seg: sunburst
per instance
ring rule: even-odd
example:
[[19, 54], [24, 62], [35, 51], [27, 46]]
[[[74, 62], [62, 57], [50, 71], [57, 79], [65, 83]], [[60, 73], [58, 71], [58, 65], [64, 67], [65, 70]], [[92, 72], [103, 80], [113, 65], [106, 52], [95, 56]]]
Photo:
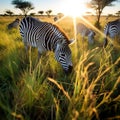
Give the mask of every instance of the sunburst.
[[[63, 2], [61, 8], [62, 6], [62, 10], [65, 15], [65, 16], [58, 20], [56, 23], [62, 21], [60, 20], [64, 20], [67, 16], [71, 16], [73, 20], [74, 30], [74, 36], [75, 42], [77, 38], [77, 37], [76, 34], [77, 36], [76, 25], [77, 24], [76, 19], [78, 17], [80, 17], [83, 22], [89, 26], [91, 26], [92, 29], [96, 31], [103, 36], [104, 36], [104, 34], [92, 24], [83, 17], [87, 11], [88, 10], [85, 5], [85, 2], [84, 2], [80, 0], [63, 0], [65, 1], [61, 1]], [[76, 49], [76, 53], [77, 51], [77, 45], [78, 47], [77, 43], [77, 41], [75, 47]]]
[[67, 15], [74, 17], [81, 16], [85, 14], [86, 10], [86, 8], [85, 3], [80, 0], [64, 0], [64, 2], [61, 7], [62, 7], [62, 10], [66, 16]]

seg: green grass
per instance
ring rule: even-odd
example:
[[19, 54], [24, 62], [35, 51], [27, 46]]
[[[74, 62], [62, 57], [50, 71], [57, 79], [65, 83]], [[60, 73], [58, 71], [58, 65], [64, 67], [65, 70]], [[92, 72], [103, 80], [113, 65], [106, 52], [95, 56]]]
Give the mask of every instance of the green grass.
[[[120, 85], [120, 56], [119, 49], [109, 45], [104, 49], [101, 47], [103, 42], [101, 35], [97, 34], [95, 44], [93, 45], [88, 45], [87, 41], [82, 42], [80, 34], [77, 37], [77, 42], [70, 46], [72, 53], [72, 57], [74, 69], [70, 75], [65, 75], [59, 63], [55, 62], [54, 55], [52, 52], [48, 52], [45, 54], [43, 54], [36, 68], [37, 60], [37, 50], [33, 48], [29, 51], [28, 56], [26, 56], [23, 43], [18, 30], [15, 29], [8, 31], [6, 27], [8, 23], [15, 19], [14, 17], [0, 17], [1, 20], [0, 25], [0, 83], [0, 120], [49, 120], [47, 119], [55, 120], [104, 120], [106, 119], [111, 120], [115, 120], [120, 119], [120, 91], [119, 93]], [[73, 23], [71, 18], [65, 18], [64, 20], [57, 23], [66, 33], [70, 38], [74, 37]], [[41, 18], [42, 20], [47, 21], [53, 22], [53, 18]], [[93, 19], [87, 18], [92, 23], [94, 22]], [[104, 24], [102, 21], [102, 25]]]

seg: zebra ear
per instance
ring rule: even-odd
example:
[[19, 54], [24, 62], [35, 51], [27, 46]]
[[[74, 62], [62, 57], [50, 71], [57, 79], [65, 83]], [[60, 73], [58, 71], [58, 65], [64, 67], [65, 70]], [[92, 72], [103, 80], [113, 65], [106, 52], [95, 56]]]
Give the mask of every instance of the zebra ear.
[[74, 44], [76, 40], [72, 39], [69, 40], [69, 45], [70, 45]]

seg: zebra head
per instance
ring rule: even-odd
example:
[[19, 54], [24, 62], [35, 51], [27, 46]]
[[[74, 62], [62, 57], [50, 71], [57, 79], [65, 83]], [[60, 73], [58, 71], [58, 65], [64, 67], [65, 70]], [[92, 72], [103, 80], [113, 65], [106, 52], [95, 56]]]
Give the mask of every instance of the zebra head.
[[69, 43], [65, 43], [63, 42], [57, 43], [57, 45], [55, 51], [55, 59], [62, 65], [63, 69], [65, 72], [67, 74], [72, 72], [72, 68], [73, 68], [72, 64], [71, 55], [71, 51], [69, 47], [69, 44], [73, 43], [73, 40], [70, 40]]

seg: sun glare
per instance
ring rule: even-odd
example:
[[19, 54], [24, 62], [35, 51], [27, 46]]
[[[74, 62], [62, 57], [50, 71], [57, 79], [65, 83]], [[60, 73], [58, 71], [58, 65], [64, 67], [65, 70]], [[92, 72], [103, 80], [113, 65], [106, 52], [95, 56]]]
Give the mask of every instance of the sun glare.
[[77, 17], [81, 16], [85, 14], [87, 8], [85, 7], [85, 3], [80, 0], [64, 0], [64, 2], [62, 6], [63, 8], [62, 9], [65, 15], [68, 15], [73, 17]]

